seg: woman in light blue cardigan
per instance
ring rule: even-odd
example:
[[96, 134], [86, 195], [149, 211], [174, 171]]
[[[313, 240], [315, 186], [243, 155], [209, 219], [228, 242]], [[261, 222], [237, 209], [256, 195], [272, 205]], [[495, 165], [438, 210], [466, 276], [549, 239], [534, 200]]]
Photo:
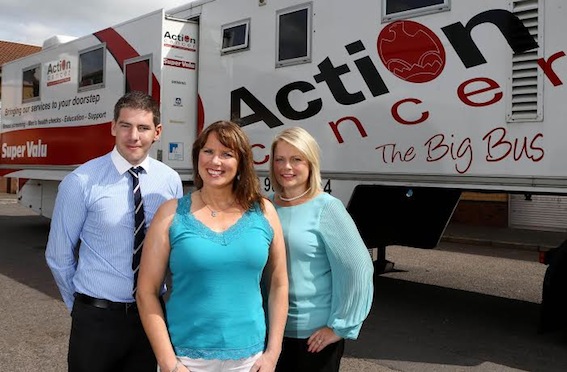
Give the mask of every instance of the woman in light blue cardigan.
[[357, 338], [363, 322], [369, 313], [373, 297], [373, 265], [367, 249], [353, 221], [340, 200], [322, 191], [320, 171], [319, 148], [314, 138], [302, 128], [294, 127], [285, 130], [276, 136], [271, 149], [270, 175], [275, 192], [271, 198], [276, 208], [282, 225], [287, 252], [287, 263], [289, 282], [289, 308], [282, 350], [276, 371], [287, 372], [338, 372], [344, 349], [344, 340]]

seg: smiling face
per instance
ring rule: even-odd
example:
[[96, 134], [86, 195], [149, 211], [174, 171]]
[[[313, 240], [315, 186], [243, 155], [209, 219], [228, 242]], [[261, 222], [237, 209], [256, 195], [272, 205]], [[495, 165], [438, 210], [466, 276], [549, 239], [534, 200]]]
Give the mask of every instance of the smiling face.
[[238, 169], [238, 160], [235, 151], [225, 146], [219, 141], [216, 132], [211, 132], [208, 136], [206, 141], [199, 153], [198, 166], [198, 171], [204, 185], [220, 188], [230, 186], [232, 187], [233, 182], [236, 176]]
[[117, 120], [112, 122], [111, 131], [112, 135], [115, 136], [115, 142], [117, 150], [128, 162], [134, 166], [139, 165], [147, 156], [153, 142], [159, 139], [162, 129], [161, 124], [154, 125], [152, 112], [139, 109], [126, 108], [122, 108]]
[[282, 186], [284, 194], [288, 196], [293, 196], [298, 195], [305, 191], [309, 186], [309, 179], [310, 169], [309, 164], [304, 155], [294, 146], [284, 141], [278, 141], [275, 148], [273, 164], [274, 168], [274, 174], [278, 183]]

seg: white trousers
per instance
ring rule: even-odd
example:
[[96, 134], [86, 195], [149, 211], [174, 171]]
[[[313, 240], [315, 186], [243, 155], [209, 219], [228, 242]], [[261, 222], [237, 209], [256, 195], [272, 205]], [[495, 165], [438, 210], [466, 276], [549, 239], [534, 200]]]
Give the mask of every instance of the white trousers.
[[181, 363], [191, 371], [189, 372], [249, 372], [255, 361], [262, 355], [262, 351], [248, 358], [236, 360], [221, 360], [215, 359], [211, 360], [199, 359], [193, 359], [186, 357], [178, 357]]

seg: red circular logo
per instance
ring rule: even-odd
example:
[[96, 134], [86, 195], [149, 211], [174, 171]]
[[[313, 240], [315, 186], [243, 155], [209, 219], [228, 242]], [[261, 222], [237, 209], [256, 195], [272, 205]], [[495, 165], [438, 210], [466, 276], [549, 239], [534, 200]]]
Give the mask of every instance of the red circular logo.
[[396, 76], [405, 81], [416, 83], [423, 83], [431, 81], [441, 74], [444, 67], [446, 58], [445, 51], [441, 42], [435, 33], [425, 26], [419, 23], [411, 21], [404, 20], [394, 22], [386, 26], [380, 33], [377, 40], [377, 48], [379, 56], [387, 69]]

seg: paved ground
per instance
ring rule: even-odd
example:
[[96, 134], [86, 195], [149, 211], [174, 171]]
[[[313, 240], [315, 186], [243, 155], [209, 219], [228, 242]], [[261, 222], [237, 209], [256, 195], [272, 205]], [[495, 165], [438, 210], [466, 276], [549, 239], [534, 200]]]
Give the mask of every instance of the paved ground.
[[506, 228], [500, 228], [455, 224], [449, 224], [443, 236], [442, 241], [455, 243], [470, 244], [518, 249], [523, 249], [536, 251], [545, 250], [556, 247], [564, 241], [567, 237], [567, 232], [556, 232]]
[[[389, 248], [388, 258], [396, 263], [396, 271], [377, 278], [375, 305], [358, 341], [348, 343], [341, 372], [440, 371], [472, 370], [485, 371], [560, 371], [555, 360], [567, 363], [564, 345], [551, 338], [538, 339], [534, 334], [538, 311], [539, 292], [544, 266], [533, 263], [540, 247], [555, 246], [563, 240], [563, 234], [507, 229], [503, 231], [450, 226], [446, 232], [442, 249], [447, 251], [405, 249], [397, 247]], [[66, 351], [70, 320], [43, 258], [49, 221], [18, 205], [13, 195], [0, 194], [0, 371], [27, 371], [38, 370], [58, 372], [66, 370]], [[458, 251], [463, 238], [478, 244], [475, 255], [462, 260], [463, 253]], [[514, 261], [500, 269], [495, 258], [483, 257], [493, 255], [497, 249], [501, 255]], [[477, 283], [479, 273], [485, 273]], [[517, 246], [523, 249], [504, 249]]]
[[[61, 372], [66, 370], [67, 345], [70, 327], [70, 318], [44, 260], [44, 252], [50, 221], [17, 204], [16, 195], [0, 193], [0, 372], [7, 371], [24, 372], [38, 370], [49, 372]], [[357, 358], [346, 356], [342, 362], [341, 372], [389, 372], [394, 370], [380, 365], [374, 360], [362, 357]]]
[[17, 204], [14, 195], [0, 194], [0, 287], [0, 371], [29, 371], [38, 370], [59, 372], [65, 370], [66, 347], [70, 325], [70, 317], [66, 315], [67, 311], [59, 298], [59, 294], [45, 263], [44, 251], [49, 224], [48, 220]]

